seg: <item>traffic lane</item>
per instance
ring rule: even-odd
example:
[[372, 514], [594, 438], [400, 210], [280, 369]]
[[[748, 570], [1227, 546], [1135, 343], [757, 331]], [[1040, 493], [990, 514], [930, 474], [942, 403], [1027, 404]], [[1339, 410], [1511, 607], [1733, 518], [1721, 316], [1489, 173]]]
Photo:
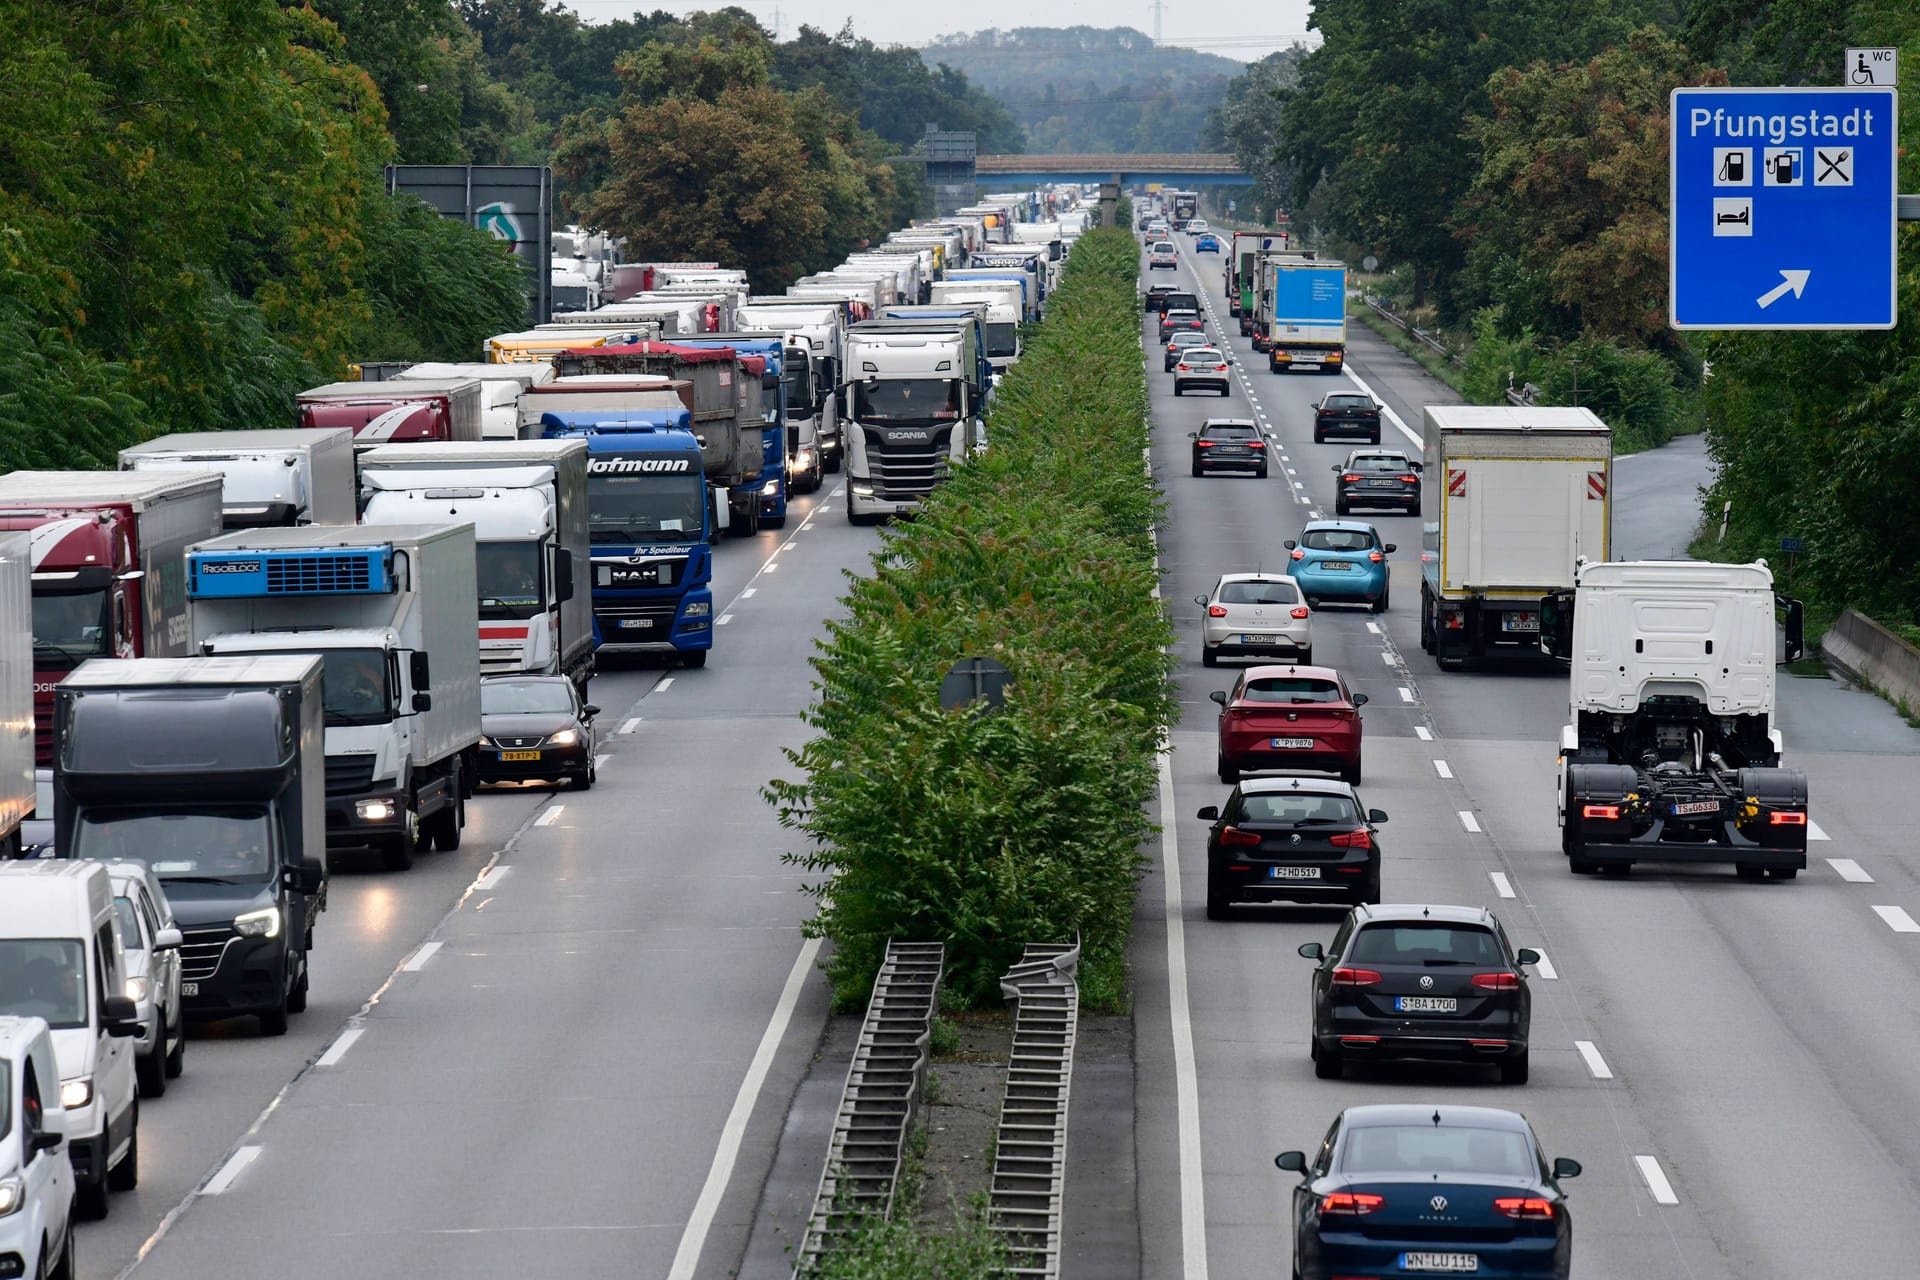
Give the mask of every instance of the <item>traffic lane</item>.
[[1659, 448], [1616, 456], [1613, 466], [1613, 521], [1610, 558], [1621, 561], [1692, 559], [1689, 546], [1701, 527], [1702, 490], [1713, 481], [1713, 469], [1704, 432], [1677, 437]]

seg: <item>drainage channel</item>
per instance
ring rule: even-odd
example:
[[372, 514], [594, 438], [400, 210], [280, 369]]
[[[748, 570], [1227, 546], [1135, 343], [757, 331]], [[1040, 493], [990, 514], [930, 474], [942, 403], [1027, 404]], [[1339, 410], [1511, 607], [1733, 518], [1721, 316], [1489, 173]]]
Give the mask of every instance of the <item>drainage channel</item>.
[[1003, 994], [1018, 1003], [989, 1198], [993, 1227], [1002, 1234], [1014, 1276], [1057, 1278], [1060, 1272], [1067, 1129], [1078, 1006], [1077, 969], [1080, 947], [1076, 944], [1028, 944], [1020, 961], [1002, 979]]
[[852, 1217], [860, 1214], [891, 1215], [904, 1147], [926, 1074], [931, 1025], [944, 963], [943, 944], [891, 942], [876, 980], [842, 1095], [822, 1177], [793, 1274], [804, 1278]]

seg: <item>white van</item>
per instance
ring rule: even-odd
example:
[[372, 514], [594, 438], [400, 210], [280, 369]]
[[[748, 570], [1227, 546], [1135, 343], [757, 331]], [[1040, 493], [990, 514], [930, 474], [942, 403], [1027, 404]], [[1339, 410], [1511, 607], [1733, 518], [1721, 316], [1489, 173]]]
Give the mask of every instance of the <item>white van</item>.
[[59, 1102], [59, 1068], [51, 1034], [45, 1021], [37, 1017], [0, 1016], [0, 1275], [74, 1280], [73, 1227], [74, 1171], [64, 1150], [68, 1120]]
[[67, 1123], [67, 1144], [81, 1214], [99, 1218], [107, 1212], [107, 1190], [133, 1190], [138, 1179], [137, 1114], [133, 1041], [141, 1032], [134, 1002], [124, 995], [127, 973], [119, 920], [107, 867], [99, 862], [38, 860], [0, 864], [0, 1013], [43, 1018], [51, 1029], [60, 1080], [59, 1095]]

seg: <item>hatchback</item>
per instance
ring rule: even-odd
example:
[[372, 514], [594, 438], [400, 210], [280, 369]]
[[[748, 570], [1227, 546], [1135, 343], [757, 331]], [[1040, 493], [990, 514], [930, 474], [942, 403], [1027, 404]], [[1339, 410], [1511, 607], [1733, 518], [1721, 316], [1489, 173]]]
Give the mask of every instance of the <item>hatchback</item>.
[[1211, 668], [1222, 658], [1257, 657], [1307, 663], [1312, 662], [1312, 616], [1296, 583], [1288, 576], [1258, 573], [1223, 573], [1210, 595], [1195, 596], [1195, 602], [1202, 606], [1202, 664]]
[[1233, 903], [1287, 901], [1373, 903], [1379, 900], [1381, 855], [1375, 832], [1388, 816], [1378, 809], [1366, 809], [1351, 784], [1330, 779], [1292, 777], [1254, 779], [1236, 786], [1223, 807], [1205, 806], [1196, 816], [1213, 822], [1207, 844], [1207, 917], [1216, 920], [1226, 918]]
[[1312, 980], [1313, 1025], [1309, 1051], [1320, 1078], [1337, 1078], [1349, 1059], [1412, 1059], [1479, 1062], [1498, 1067], [1503, 1083], [1520, 1084], [1527, 1081], [1531, 993], [1522, 967], [1539, 962], [1537, 951], [1512, 947], [1499, 921], [1486, 908], [1430, 905], [1357, 906], [1342, 923], [1330, 944], [1302, 943], [1298, 954], [1319, 962]]
[[1149, 269], [1176, 269], [1178, 265], [1178, 255], [1173, 243], [1166, 241], [1158, 241], [1149, 247]]
[[1174, 332], [1185, 331], [1204, 333], [1204, 322], [1196, 310], [1170, 306], [1163, 314], [1160, 320], [1160, 341], [1164, 343], [1169, 342]]
[[596, 781], [594, 719], [601, 709], [583, 702], [575, 685], [567, 676], [495, 676], [481, 682], [481, 737], [477, 754], [477, 782], [485, 783], [539, 779], [587, 789]]
[[1305, 527], [1299, 539], [1284, 542], [1291, 559], [1290, 575], [1299, 582], [1311, 608], [1325, 601], [1367, 604], [1376, 613], [1388, 610], [1390, 593], [1388, 555], [1397, 549], [1395, 544], [1383, 543], [1372, 525], [1351, 521], [1311, 521]]
[[1230, 367], [1226, 356], [1219, 349], [1208, 346], [1189, 347], [1179, 355], [1174, 368], [1174, 395], [1182, 396], [1190, 389], [1212, 389], [1223, 397], [1229, 395], [1229, 381]]
[[1246, 669], [1230, 691], [1214, 691], [1209, 698], [1222, 708], [1218, 716], [1218, 775], [1222, 783], [1236, 783], [1243, 772], [1303, 768], [1337, 773], [1355, 786], [1361, 781], [1363, 722], [1358, 710], [1369, 701], [1365, 693], [1351, 693], [1340, 673], [1329, 667], [1297, 665], [1262, 665]]
[[1207, 419], [1198, 432], [1188, 433], [1193, 442], [1191, 461], [1192, 475], [1199, 476], [1218, 470], [1250, 471], [1258, 478], [1264, 478], [1268, 473], [1266, 445], [1255, 422], [1243, 419]]
[[1357, 507], [1404, 509], [1409, 515], [1421, 514], [1421, 474], [1424, 464], [1410, 460], [1403, 452], [1388, 450], [1353, 450], [1343, 463], [1331, 467], [1336, 476], [1335, 511], [1344, 516]]
[[1187, 348], [1208, 345], [1208, 339], [1204, 333], [1191, 330], [1184, 330], [1172, 334], [1167, 344], [1165, 355], [1164, 372], [1172, 373], [1182, 351]]

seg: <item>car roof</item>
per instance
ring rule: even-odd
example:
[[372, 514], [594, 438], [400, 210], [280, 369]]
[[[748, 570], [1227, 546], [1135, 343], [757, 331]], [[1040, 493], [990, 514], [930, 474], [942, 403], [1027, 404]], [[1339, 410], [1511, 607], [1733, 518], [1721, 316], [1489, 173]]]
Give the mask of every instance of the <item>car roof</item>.
[[1245, 668], [1242, 673], [1246, 679], [1276, 677], [1292, 675], [1329, 679], [1337, 681], [1341, 679], [1339, 671], [1334, 667], [1297, 664], [1261, 664]]
[[484, 677], [481, 682], [482, 686], [494, 684], [517, 683], [542, 684], [572, 683], [571, 677], [557, 674], [523, 673], [512, 673]]
[[1444, 1126], [1503, 1129], [1518, 1132], [1532, 1132], [1524, 1116], [1509, 1110], [1479, 1106], [1416, 1104], [1366, 1104], [1347, 1108], [1342, 1114], [1345, 1126], [1351, 1128], [1426, 1124]]
[[1286, 794], [1304, 792], [1341, 795], [1358, 800], [1354, 786], [1341, 780], [1328, 777], [1279, 775], [1244, 779], [1240, 784], [1241, 795]]
[[1236, 582], [1284, 583], [1296, 583], [1291, 575], [1279, 573], [1270, 573], [1262, 571], [1236, 572], [1222, 573], [1218, 580], [1220, 584]]
[[1492, 912], [1483, 906], [1466, 906], [1446, 904], [1388, 903], [1384, 904], [1365, 904], [1355, 909], [1356, 920], [1367, 923], [1469, 923], [1490, 925], [1495, 921]]
[[1404, 450], [1377, 446], [1367, 446], [1350, 450], [1348, 457], [1379, 457], [1384, 456], [1408, 459], [1409, 455]]
[[1224, 425], [1253, 427], [1257, 425], [1252, 418], [1207, 417], [1202, 421], [1202, 428], [1213, 426]]
[[1362, 521], [1348, 520], [1322, 519], [1308, 521], [1303, 526], [1302, 532], [1317, 530], [1336, 530], [1373, 533], [1378, 538], [1378, 530], [1372, 525]]

